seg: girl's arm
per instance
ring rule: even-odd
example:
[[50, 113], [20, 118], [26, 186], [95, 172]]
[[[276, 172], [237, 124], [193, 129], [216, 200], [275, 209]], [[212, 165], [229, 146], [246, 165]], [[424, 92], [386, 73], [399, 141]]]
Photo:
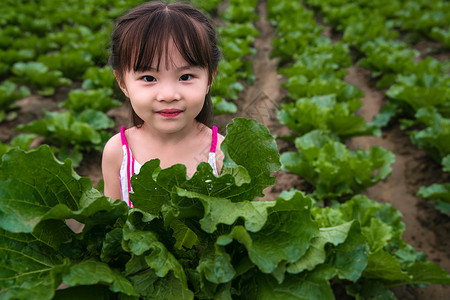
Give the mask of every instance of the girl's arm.
[[104, 195], [113, 199], [121, 199], [120, 176], [120, 169], [122, 161], [123, 155], [122, 146], [120, 136], [120, 134], [115, 134], [106, 144], [103, 152], [102, 161], [102, 171], [104, 182]]

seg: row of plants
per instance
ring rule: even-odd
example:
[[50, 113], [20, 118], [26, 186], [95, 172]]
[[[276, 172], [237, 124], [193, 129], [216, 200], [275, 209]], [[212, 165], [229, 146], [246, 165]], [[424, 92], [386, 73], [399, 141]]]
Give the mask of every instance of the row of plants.
[[[266, 187], [273, 185], [275, 180], [269, 175], [280, 168], [278, 148], [268, 129], [253, 120], [236, 118], [228, 127], [222, 149], [225, 155], [224, 167], [220, 176], [215, 176], [208, 163], [201, 163], [192, 178], [187, 178], [185, 166], [179, 164], [162, 170], [157, 159], [143, 165], [139, 175], [132, 178], [134, 208], [129, 208], [123, 201], [114, 201], [93, 188], [89, 178], [81, 178], [73, 171], [70, 160], [57, 161], [47, 145], [28, 152], [16, 148], [5, 154], [0, 165], [0, 294], [2, 299], [64, 299], [68, 298], [170, 299], [333, 299], [333, 285], [344, 284], [349, 294], [361, 299], [393, 299], [392, 293], [385, 288], [402, 284], [450, 283], [449, 275], [400, 239], [404, 228], [400, 213], [388, 204], [379, 204], [362, 196], [356, 196], [342, 204], [320, 209], [313, 198], [298, 191], [283, 192], [275, 201], [254, 201]], [[85, 225], [81, 233], [74, 233], [64, 221], [70, 217]], [[68, 288], [58, 289], [61, 283], [68, 284]]]
[[[313, 13], [301, 5], [299, 1], [284, 1], [279, 3], [269, 2], [268, 10], [270, 18], [276, 27], [276, 36], [272, 55], [282, 57], [279, 73], [285, 75], [286, 81], [283, 85], [288, 91], [288, 103], [281, 105], [278, 114], [280, 122], [292, 130], [297, 137], [295, 142], [298, 152], [289, 152], [281, 155], [284, 168], [303, 177], [315, 187], [314, 195], [322, 199], [329, 198], [350, 197], [373, 185], [391, 173], [390, 165], [395, 159], [392, 153], [380, 147], [373, 147], [368, 151], [351, 151], [343, 144], [348, 138], [364, 135], [380, 135], [380, 129], [372, 123], [367, 123], [362, 117], [355, 115], [355, 111], [363, 104], [359, 98], [365, 96], [362, 92], [342, 79], [348, 73], [344, 68], [352, 64], [347, 43], [339, 42], [335, 43], [322, 35], [322, 28], [316, 24]], [[294, 18], [303, 21], [294, 23], [289, 21]], [[377, 176], [371, 175], [378, 169]], [[291, 63], [287, 63], [290, 58]]]
[[[319, 9], [325, 17], [325, 22], [344, 32], [342, 40], [361, 52], [364, 56], [358, 61], [359, 65], [372, 71], [372, 76], [378, 80], [377, 87], [381, 89], [387, 88], [386, 94], [389, 100], [374, 121], [379, 127], [386, 126], [393, 116], [400, 118], [401, 128], [407, 130], [412, 142], [427, 152], [439, 163], [443, 163], [444, 158], [450, 154], [449, 134], [450, 130], [450, 116], [449, 112], [450, 94], [450, 61], [440, 62], [430, 57], [417, 61], [420, 52], [413, 49], [405, 42], [398, 40], [400, 35], [399, 30], [404, 29], [401, 17], [395, 16], [393, 6], [401, 4], [393, 4], [387, 7], [381, 2], [348, 4], [341, 1], [326, 2], [322, 1], [308, 0], [307, 3]], [[450, 190], [443, 194], [441, 190], [446, 189], [447, 185], [434, 185], [429, 188], [422, 187], [419, 195], [436, 201], [438, 207], [443, 213], [450, 214], [448, 208], [450, 196]], [[442, 11], [444, 20], [448, 20], [447, 13]], [[441, 26], [444, 30], [446, 25], [438, 23], [432, 26]], [[407, 1], [408, 7], [412, 5], [412, 1]], [[436, 193], [431, 192], [436, 188]]]
[[[288, 102], [282, 105], [278, 113], [279, 122], [290, 128], [298, 137], [294, 141], [298, 151], [282, 153], [281, 161], [285, 170], [297, 174], [313, 185], [315, 189], [311, 195], [318, 199], [332, 200], [331, 208], [356, 204], [364, 206], [371, 202], [375, 207], [379, 204], [358, 194], [391, 174], [391, 165], [396, 159], [392, 153], [381, 147], [371, 147], [369, 151], [361, 150], [351, 151], [342, 143], [348, 138], [361, 135], [380, 135], [380, 128], [375, 124], [365, 122], [361, 117], [354, 115], [355, 110], [361, 106], [360, 98], [364, 96], [362, 92], [342, 80], [347, 71], [343, 69], [351, 65], [351, 61], [348, 45], [345, 41], [333, 42], [322, 35], [322, 29], [315, 22], [313, 12], [307, 9], [297, 1], [268, 1], [268, 15], [276, 29], [276, 36], [272, 55], [280, 58], [280, 73], [286, 76], [284, 87], [288, 90]], [[406, 265], [426, 259], [423, 253], [417, 252], [401, 239], [402, 229], [396, 237], [385, 235], [383, 245], [379, 247], [370, 246], [368, 252], [368, 267], [355, 278], [339, 283], [345, 286], [348, 294], [363, 299], [378, 296], [384, 298], [395, 298], [388, 288], [397, 285], [409, 283], [401, 280], [394, 284], [390, 282], [394, 277], [387, 268], [383, 274], [391, 279], [371, 276], [370, 267], [372, 263], [391, 265], [402, 265], [402, 270], [407, 270]], [[442, 277], [434, 283], [444, 283], [448, 273], [435, 265]], [[399, 243], [407, 247], [408, 258], [401, 255], [403, 251], [397, 252]], [[382, 219], [376, 212], [371, 218], [372, 227]], [[401, 213], [390, 207], [399, 217], [398, 221], [404, 229], [404, 224], [400, 222]], [[368, 229], [362, 225], [362, 232]], [[291, 23], [293, 19], [302, 21]], [[343, 205], [335, 200], [344, 201]]]
[[251, 47], [259, 33], [252, 23], [260, 17], [255, 12], [255, 8], [257, 4], [256, 0], [249, 1], [241, 0], [230, 0], [226, 9], [221, 15], [220, 22], [216, 28], [219, 38], [219, 45], [223, 55], [222, 59], [219, 63], [217, 74], [211, 90], [215, 115], [226, 113], [234, 113], [238, 110], [234, 102], [238, 99], [238, 93], [244, 89], [241, 81], [246, 81], [250, 84], [254, 81], [254, 75], [250, 58], [254, 55], [255, 50]]
[[[407, 32], [404, 39], [410, 42], [417, 42], [424, 38], [435, 40], [448, 49], [450, 46], [449, 24], [450, 14], [450, 5], [447, 1], [433, 0], [429, 1], [425, 0], [417, 0], [395, 1], [378, 0], [372, 1], [361, 0], [350, 2], [339, 0], [326, 1], [316, 0], [306, 2], [311, 5], [323, 7], [327, 20], [331, 21], [335, 20], [342, 19], [345, 14], [347, 16], [359, 14], [361, 9], [374, 12], [375, 19], [382, 18], [388, 27], [395, 28]], [[379, 25], [374, 24], [376, 28]]]

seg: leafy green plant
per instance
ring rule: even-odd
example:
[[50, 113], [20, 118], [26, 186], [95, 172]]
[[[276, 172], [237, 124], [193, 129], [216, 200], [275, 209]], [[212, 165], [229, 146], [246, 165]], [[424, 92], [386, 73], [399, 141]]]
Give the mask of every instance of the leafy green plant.
[[419, 56], [419, 52], [415, 50], [410, 49], [409, 45], [398, 41], [390, 41], [380, 38], [376, 38], [375, 40], [366, 42], [360, 49], [367, 55], [358, 62], [359, 65], [372, 71], [372, 77], [381, 77], [377, 83], [377, 88], [380, 89], [389, 88], [395, 81], [396, 75], [411, 69], [411, 67], [414, 63], [414, 59]]
[[422, 149], [428, 152], [436, 161], [441, 162], [442, 158], [450, 154], [450, 118], [443, 118], [441, 114], [439, 114], [436, 108], [432, 107], [419, 109], [415, 116], [416, 116], [417, 122], [427, 126], [422, 130], [413, 130], [409, 132], [412, 142], [418, 145]]
[[351, 66], [351, 62], [348, 45], [340, 42], [332, 43], [330, 39], [319, 38], [315, 40], [315, 47], [308, 47], [301, 53], [292, 54], [295, 62], [288, 67], [280, 69], [280, 73], [287, 76], [288, 78], [296, 76], [305, 76], [310, 81], [316, 78], [328, 79], [329, 78], [343, 78], [348, 72], [342, 68]]
[[63, 160], [68, 157], [72, 159], [74, 166], [78, 166], [82, 159], [82, 150], [88, 151], [93, 150], [101, 151], [104, 145], [111, 135], [104, 130], [113, 127], [113, 121], [107, 117], [103, 112], [88, 109], [77, 115], [69, 111], [63, 113], [55, 112], [45, 112], [45, 118], [37, 120], [25, 125], [19, 125], [18, 130], [35, 134], [44, 137], [44, 139], [56, 147], [55, 151], [59, 153], [59, 157]]
[[11, 110], [15, 101], [30, 95], [30, 91], [25, 87], [21, 86], [20, 88], [17, 88], [17, 85], [9, 81], [5, 81], [0, 84], [0, 123], [3, 121], [7, 111]]
[[102, 68], [94, 66], [96, 67], [91, 67], [87, 69], [83, 76], [83, 80], [82, 87], [85, 89], [112, 88], [115, 81], [115, 77], [112, 68], [109, 66], [105, 66]]
[[93, 62], [90, 53], [83, 51], [72, 51], [67, 53], [59, 52], [54, 53], [50, 54], [42, 55], [38, 58], [38, 62], [45, 64], [50, 70], [57, 70], [62, 72], [63, 76], [70, 79], [75, 80], [81, 80], [86, 70], [93, 65]]
[[6, 76], [6, 75], [10, 76], [12, 72], [12, 68], [14, 63], [18, 62], [29, 61], [33, 59], [35, 55], [34, 51], [30, 49], [22, 49], [18, 50], [14, 49], [1, 50], [0, 48], [0, 76]]
[[352, 114], [363, 104], [359, 100], [337, 103], [335, 95], [325, 95], [308, 98], [303, 98], [286, 104], [282, 104], [278, 114], [278, 118], [281, 124], [285, 125], [292, 130], [301, 136], [302, 135], [317, 129], [330, 133], [343, 141], [353, 136], [370, 135], [380, 135], [380, 131], [378, 127], [372, 125], [365, 122], [363, 118]]
[[433, 184], [427, 187], [424, 186], [420, 187], [419, 191], [417, 195], [424, 198], [435, 201], [435, 205], [438, 210], [445, 214], [450, 215], [450, 183], [446, 183], [442, 184]]
[[255, 0], [248, 1], [244, 0], [229, 0], [229, 6], [223, 14], [222, 16], [224, 19], [233, 23], [241, 23], [250, 21], [254, 21], [258, 19], [258, 15], [254, 12], [257, 5], [257, 1]]
[[336, 100], [339, 102], [349, 101], [357, 99], [364, 95], [361, 90], [338, 78], [315, 78], [308, 82], [305, 76], [292, 76], [282, 85], [289, 90], [288, 96], [293, 99], [294, 99], [332, 94], [336, 95]]
[[[395, 299], [394, 295], [388, 288], [404, 284], [415, 284], [435, 282], [434, 274], [445, 279], [449, 273], [427, 260], [425, 254], [417, 251], [402, 239], [402, 235], [405, 229], [405, 225], [401, 220], [402, 215], [390, 204], [381, 204], [371, 200], [361, 194], [342, 204], [335, 203], [332, 207], [323, 208], [313, 208], [312, 214], [322, 230], [340, 227], [351, 222], [359, 222], [360, 232], [366, 241], [368, 248], [367, 264], [358, 281], [346, 282], [346, 292], [358, 299], [371, 299], [375, 298], [386, 299]], [[363, 257], [356, 247], [350, 260], [359, 260]], [[446, 280], [441, 280], [441, 284], [448, 284]], [[320, 239], [315, 243], [320, 244]]]
[[[392, 206], [377, 204], [367, 199], [355, 199], [339, 208], [316, 209], [312, 199], [297, 191], [284, 192], [274, 201], [252, 201], [266, 187], [274, 183], [271, 173], [279, 168], [277, 147], [267, 129], [252, 120], [235, 119], [227, 128], [227, 135], [221, 146], [225, 156], [223, 173], [216, 177], [207, 163], [201, 163], [192, 178], [187, 178], [185, 166], [179, 164], [162, 170], [157, 159], [147, 162], [132, 179], [134, 208], [128, 208], [124, 201], [114, 201], [92, 188], [91, 182], [73, 172], [69, 161], [57, 162], [46, 145], [28, 153], [14, 149], [4, 156], [0, 165], [0, 286], [3, 298], [42, 299], [95, 296], [135, 299], [232, 299], [277, 299], [281, 297], [334, 299], [329, 280], [339, 281], [351, 287], [351, 293], [361, 292], [360, 287], [369, 284], [373, 293], [389, 293], [386, 287], [404, 284], [450, 283], [450, 276], [439, 267], [421, 258], [399, 238], [403, 227], [399, 220], [399, 214]], [[77, 234], [70, 230], [65, 221], [70, 218], [84, 224], [82, 231]], [[386, 266], [395, 262], [394, 272], [386, 272]], [[60, 283], [68, 284], [69, 288], [56, 290]]]
[[393, 29], [395, 22], [386, 21], [385, 16], [378, 14], [372, 14], [372, 18], [367, 18], [366, 15], [372, 12], [368, 10], [363, 13], [361, 9], [359, 14], [355, 14], [345, 21], [347, 26], [345, 27], [342, 40], [350, 44], [360, 48], [366, 43], [379, 38], [386, 40], [392, 40], [398, 37], [398, 32]]
[[10, 145], [4, 144], [0, 142], [0, 158], [8, 151], [11, 149], [16, 147], [23, 150], [29, 150], [31, 144], [36, 137], [36, 135], [32, 134], [19, 134], [11, 140]]
[[[271, 53], [271, 57], [279, 57], [279, 64], [283, 64], [292, 60], [292, 55], [296, 53], [299, 54], [309, 47], [316, 44], [315, 42], [323, 30], [314, 21], [312, 11], [306, 10], [299, 2], [293, 1], [269, 1], [267, 5], [268, 9], [268, 16], [271, 20], [272, 24], [276, 25], [276, 31], [277, 35], [273, 42], [274, 49]], [[301, 20], [301, 22], [292, 22], [292, 20]]]
[[391, 172], [391, 165], [395, 160], [394, 154], [383, 148], [377, 146], [371, 147], [369, 151], [365, 151], [361, 149], [354, 151], [349, 150], [344, 144], [333, 140], [326, 134], [319, 130], [314, 130], [296, 139], [295, 145], [299, 152], [287, 152], [282, 154], [281, 161], [284, 169], [292, 173], [297, 174], [305, 179], [315, 187], [314, 195], [320, 199], [352, 196], [375, 184], [388, 176]]
[[251, 21], [257, 19], [258, 15], [255, 13], [256, 1], [230, 1], [227, 8], [221, 15], [227, 22], [222, 26], [217, 27], [217, 31], [219, 36], [219, 46], [222, 52], [223, 57], [218, 66], [218, 70], [211, 91], [214, 109], [215, 114], [230, 113], [236, 112], [237, 108], [235, 104], [227, 101], [238, 99], [238, 93], [244, 89], [243, 85], [238, 81], [245, 80], [248, 82], [253, 82], [254, 78], [251, 62], [246, 58], [254, 54], [254, 50], [251, 46], [255, 38], [259, 33], [255, 28]]
[[98, 110], [96, 111], [106, 112], [113, 108], [120, 106], [122, 103], [117, 100], [112, 98], [113, 92], [112, 88], [101, 88], [99, 89], [91, 89], [87, 90], [77, 89], [72, 89], [69, 93], [68, 98], [60, 106], [77, 113], [79, 113], [87, 109]]
[[49, 69], [45, 64], [38, 62], [27, 62], [29, 63], [18, 62], [13, 65], [12, 72], [17, 76], [15, 79], [20, 82], [24, 84], [29, 85], [37, 89], [37, 92], [42, 95], [47, 96], [53, 95], [55, 91], [55, 87], [72, 84], [70, 79], [64, 78], [62, 72], [57, 70], [51, 71]]
[[233, 103], [227, 101], [223, 98], [224, 97], [216, 96], [211, 97], [211, 98], [214, 109], [214, 115], [227, 114], [232, 113], [236, 113], [237, 111], [237, 106]]
[[[446, 183], [442, 184], [433, 184], [427, 187], [425, 186], [420, 187], [419, 191], [417, 195], [421, 197], [435, 201], [437, 210], [438, 209], [443, 213], [450, 215], [450, 183]], [[442, 160], [443, 170], [446, 172], [450, 172], [450, 155], [446, 155]]]
[[450, 29], [445, 30], [441, 28], [435, 27], [434, 27], [431, 32], [430, 37], [444, 45], [446, 48], [450, 48]]
[[189, 3], [195, 7], [202, 10], [207, 12], [208, 13], [212, 12], [222, 3], [221, 0], [213, 0], [205, 2], [206, 1], [198, 0], [190, 0]]
[[450, 90], [450, 76], [447, 74], [450, 69], [450, 65], [441, 64], [435, 60], [429, 59], [423, 59], [420, 63], [416, 64], [410, 68], [411, 72], [408, 74], [401, 74], [397, 75], [396, 82], [386, 93], [389, 97], [395, 100], [404, 102], [411, 108], [410, 113], [415, 114], [421, 107], [436, 107], [440, 112], [450, 116], [450, 110], [449, 106], [450, 98], [449, 94]]

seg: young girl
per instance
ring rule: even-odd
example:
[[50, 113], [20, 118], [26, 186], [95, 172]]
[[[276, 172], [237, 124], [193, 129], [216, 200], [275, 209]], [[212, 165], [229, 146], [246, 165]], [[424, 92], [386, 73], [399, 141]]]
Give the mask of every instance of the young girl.
[[206, 16], [196, 9], [186, 4], [174, 3], [149, 2], [136, 7], [117, 20], [112, 36], [112, 50], [110, 61], [120, 87], [131, 103], [134, 126], [128, 129], [124, 128], [109, 140], [104, 149], [102, 163], [102, 169], [104, 181], [104, 194], [114, 199], [121, 199], [131, 205], [129, 198], [131, 176], [138, 173], [142, 164], [152, 159], [159, 158], [163, 169], [178, 163], [184, 164], [190, 177], [194, 174], [199, 163], [203, 161], [209, 163], [217, 176], [221, 168], [224, 155], [219, 148], [224, 136], [217, 134], [217, 127], [209, 128], [212, 119], [213, 109], [209, 92], [215, 75], [221, 54], [217, 46], [215, 30]]

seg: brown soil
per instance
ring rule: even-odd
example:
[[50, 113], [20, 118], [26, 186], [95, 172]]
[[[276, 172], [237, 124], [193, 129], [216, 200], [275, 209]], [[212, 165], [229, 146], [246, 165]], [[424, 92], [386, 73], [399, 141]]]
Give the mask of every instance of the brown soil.
[[[393, 172], [388, 178], [365, 191], [366, 196], [382, 203], [390, 203], [403, 214], [403, 221], [407, 226], [403, 237], [405, 241], [424, 253], [435, 263], [450, 271], [450, 242], [447, 235], [450, 230], [450, 218], [440, 213], [434, 208], [433, 203], [416, 196], [419, 186], [450, 181], [450, 175], [442, 172], [440, 165], [435, 162], [424, 152], [411, 143], [407, 134], [395, 123], [384, 129], [381, 137], [358, 137], [348, 141], [347, 146], [352, 149], [359, 147], [366, 149], [374, 145], [380, 145], [396, 154], [396, 162], [392, 165]], [[224, 135], [226, 126], [235, 117], [254, 118], [269, 128], [272, 134], [281, 135], [289, 132], [287, 128], [279, 124], [276, 115], [276, 110], [285, 98], [286, 92], [281, 86], [284, 78], [277, 73], [277, 60], [269, 58], [275, 31], [266, 19], [266, 10], [264, 1], [260, 1], [257, 10], [261, 18], [255, 24], [261, 35], [255, 40], [256, 55], [253, 60], [253, 64], [256, 81], [251, 85], [245, 84], [246, 87], [236, 102], [238, 106], [238, 114], [216, 116], [216, 123]], [[18, 101], [18, 117], [11, 121], [6, 121], [0, 124], [0, 141], [6, 143], [19, 133], [15, 129], [17, 125], [24, 124], [43, 117], [43, 109], [54, 111], [58, 109], [57, 102], [65, 100], [68, 89], [60, 89], [52, 99], [34, 95]], [[362, 90], [366, 94], [362, 100], [364, 104], [357, 113], [370, 122], [385, 102], [384, 91], [375, 90], [375, 81], [370, 77], [370, 72], [357, 66], [350, 67], [345, 80]], [[450, 291], [450, 286], [431, 285], [425, 288], [399, 287], [392, 289], [399, 299], [445, 299]], [[265, 190], [264, 200], [275, 199], [280, 192], [294, 188], [307, 192], [311, 191], [311, 187], [303, 178], [280, 171], [275, 174], [277, 184]], [[91, 178], [95, 187], [101, 179], [101, 153], [84, 153], [84, 159], [80, 167], [76, 169], [79, 175]], [[107, 114], [116, 121], [116, 127], [112, 130], [117, 133], [121, 125], [129, 125], [129, 109], [127, 103], [121, 107], [112, 110]], [[429, 44], [419, 43], [416, 48], [421, 52], [422, 58], [428, 54], [441, 60], [448, 59], [450, 55], [441, 49], [437, 52], [429, 49], [435, 47], [434, 43]], [[293, 150], [293, 146], [285, 141], [277, 139], [280, 153]], [[36, 146], [45, 141], [38, 138], [33, 144]], [[327, 27], [326, 34], [331, 35], [331, 30]], [[331, 36], [332, 40], [338, 40], [337, 36]]]

